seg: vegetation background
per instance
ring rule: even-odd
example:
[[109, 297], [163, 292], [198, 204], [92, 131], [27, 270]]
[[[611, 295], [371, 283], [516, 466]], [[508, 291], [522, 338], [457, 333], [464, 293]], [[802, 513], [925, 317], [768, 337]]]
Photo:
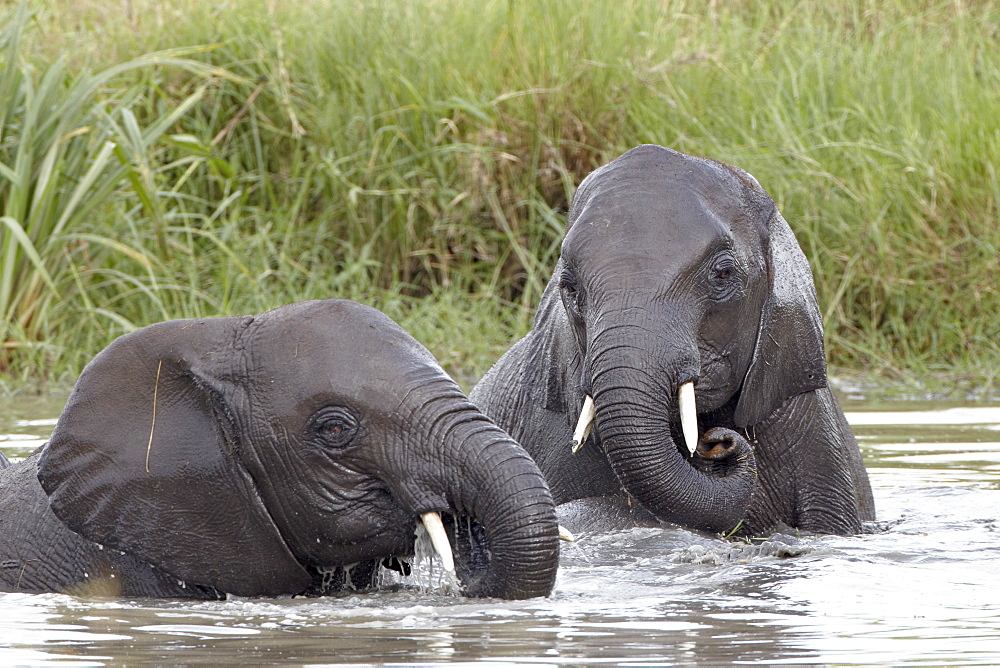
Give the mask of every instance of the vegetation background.
[[252, 313], [296, 300], [341, 296], [369, 303], [387, 312], [427, 345], [467, 388], [526, 329], [558, 253], [567, 204], [583, 176], [636, 144], [651, 142], [737, 164], [754, 174], [780, 205], [812, 264], [825, 318], [828, 357], [835, 367], [915, 382], [942, 374], [976, 384], [996, 384], [1000, 362], [1000, 5], [989, 0], [667, 1], [369, 0], [50, 0], [24, 3], [0, 0], [0, 385], [8, 390], [65, 388], [93, 355], [121, 333], [166, 318]]

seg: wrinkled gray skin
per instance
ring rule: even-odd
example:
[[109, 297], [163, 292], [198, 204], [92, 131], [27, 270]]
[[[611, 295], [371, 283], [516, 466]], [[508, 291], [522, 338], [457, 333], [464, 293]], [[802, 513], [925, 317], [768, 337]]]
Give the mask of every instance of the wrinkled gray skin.
[[0, 470], [0, 591], [92, 593], [123, 596], [208, 598], [333, 593], [348, 587], [371, 585], [380, 566], [403, 567], [394, 558], [412, 556], [418, 516], [434, 510], [444, 514], [465, 594], [516, 599], [547, 595], [553, 586], [558, 560], [558, 534], [553, 501], [535, 464], [515, 442], [473, 407], [427, 351], [382, 313], [351, 301], [331, 300], [293, 304], [256, 316], [173, 321], [156, 324], [119, 338], [93, 360], [83, 372], [47, 444], [30, 457]]
[[[660, 520], [709, 531], [728, 531], [742, 521], [741, 534], [763, 534], [782, 524], [816, 532], [847, 534], [861, 531], [862, 521], [874, 519], [874, 504], [858, 446], [827, 383], [820, 317], [809, 267], [788, 225], [757, 181], [741, 169], [656, 146], [639, 146], [588, 176], [574, 196], [560, 258], [529, 333], [496, 363], [471, 393], [472, 400], [528, 450], [543, 470], [557, 503], [586, 507], [588, 498], [599, 506], [640, 507]], [[724, 429], [729, 441], [699, 445], [715, 455], [688, 457], [680, 433], [677, 391], [686, 381], [695, 381], [700, 431]], [[577, 456], [570, 453], [571, 435], [586, 394], [595, 397], [595, 429]], [[757, 470], [747, 453], [751, 441]]]

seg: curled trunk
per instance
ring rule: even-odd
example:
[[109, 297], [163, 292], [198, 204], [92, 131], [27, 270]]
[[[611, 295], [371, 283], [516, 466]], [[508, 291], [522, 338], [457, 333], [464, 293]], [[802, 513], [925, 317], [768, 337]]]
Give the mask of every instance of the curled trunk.
[[615, 473], [629, 494], [661, 520], [709, 532], [725, 532], [736, 526], [745, 515], [754, 486], [755, 464], [748, 444], [741, 439], [735, 452], [736, 464], [728, 469], [725, 476], [710, 475], [693, 466], [678, 446], [676, 425], [681, 422], [676, 397], [680, 386], [691, 379], [680, 372], [656, 378], [646, 373], [634, 371], [643, 367], [630, 357], [628, 347], [620, 347], [594, 375], [594, 398], [597, 409], [597, 426], [602, 446]]

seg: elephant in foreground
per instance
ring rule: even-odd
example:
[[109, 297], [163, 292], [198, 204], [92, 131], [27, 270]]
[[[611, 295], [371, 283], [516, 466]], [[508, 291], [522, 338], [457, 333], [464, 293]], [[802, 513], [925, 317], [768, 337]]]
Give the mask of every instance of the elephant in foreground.
[[0, 470], [0, 591], [91, 593], [121, 596], [219, 598], [238, 596], [318, 595], [371, 586], [382, 568], [407, 569], [418, 523], [423, 522], [445, 570], [454, 569], [466, 595], [514, 599], [548, 595], [553, 585], [558, 561], [558, 531], [553, 500], [536, 465], [518, 444], [473, 406], [428, 351], [380, 311], [350, 301], [327, 300], [287, 305], [258, 316], [167, 321], [122, 336], [94, 358], [82, 373], [48, 442], [31, 456]]
[[574, 197], [559, 261], [543, 295], [530, 332], [506, 352], [470, 393], [471, 400], [523, 445], [540, 466], [558, 504], [587, 505], [583, 499], [650, 514], [657, 520], [714, 532], [764, 533], [782, 525], [822, 533], [853, 534], [874, 517], [874, 500], [859, 449], [827, 381], [820, 316], [809, 266], [789, 227], [766, 192], [751, 175], [738, 168], [651, 144], [634, 148], [586, 177]]

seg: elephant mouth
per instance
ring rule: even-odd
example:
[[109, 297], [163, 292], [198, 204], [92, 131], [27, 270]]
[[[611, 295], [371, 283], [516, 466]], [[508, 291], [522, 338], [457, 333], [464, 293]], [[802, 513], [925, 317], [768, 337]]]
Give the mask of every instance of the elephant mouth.
[[467, 595], [473, 595], [482, 590], [490, 569], [492, 558], [489, 541], [485, 527], [471, 517], [446, 514], [442, 517], [442, 525], [450, 544], [454, 550], [454, 559], [455, 573], [460, 583], [461, 591]]
[[[492, 560], [487, 532], [484, 526], [472, 517], [433, 512], [422, 515], [408, 548], [403, 548], [398, 554], [352, 564], [327, 567], [309, 566], [314, 581], [302, 596], [333, 596], [380, 589], [389, 589], [407, 585], [405, 580], [421, 569], [434, 569], [429, 565], [432, 556], [445, 572], [445, 580], [457, 583], [459, 592], [467, 596], [480, 596], [488, 576]], [[424, 577], [414, 578], [416, 582], [430, 580]]]

